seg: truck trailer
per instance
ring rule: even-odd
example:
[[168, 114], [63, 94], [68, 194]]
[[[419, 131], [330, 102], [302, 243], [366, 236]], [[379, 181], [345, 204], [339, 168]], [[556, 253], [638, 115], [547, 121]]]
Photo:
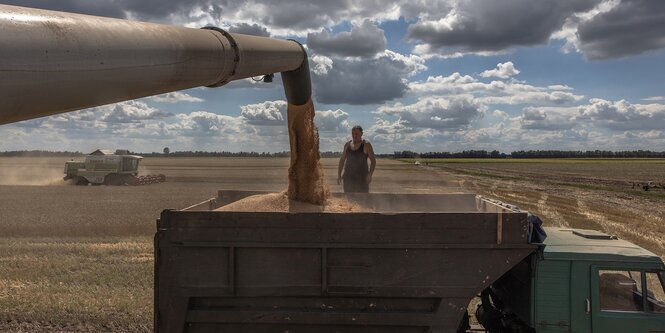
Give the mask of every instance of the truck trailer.
[[468, 307], [476, 295], [482, 300], [474, 311], [480, 324], [474, 331], [499, 332], [604, 332], [665, 332], [664, 264], [658, 256], [625, 240], [593, 230], [547, 228], [545, 241], [539, 243], [537, 219], [517, 207], [471, 194], [336, 194], [367, 208], [367, 212], [341, 213], [311, 212], [227, 212], [214, 209], [261, 192], [240, 191], [220, 191], [217, 197], [182, 210], [165, 210], [158, 221], [155, 239], [155, 332], [470, 332]]

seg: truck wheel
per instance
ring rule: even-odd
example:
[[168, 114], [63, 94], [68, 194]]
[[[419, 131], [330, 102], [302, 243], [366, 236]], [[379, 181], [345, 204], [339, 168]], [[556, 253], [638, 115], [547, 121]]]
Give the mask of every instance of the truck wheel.
[[465, 311], [457, 331], [459, 333], [463, 333], [467, 332], [470, 328], [470, 317], [468, 313], [468, 311]]

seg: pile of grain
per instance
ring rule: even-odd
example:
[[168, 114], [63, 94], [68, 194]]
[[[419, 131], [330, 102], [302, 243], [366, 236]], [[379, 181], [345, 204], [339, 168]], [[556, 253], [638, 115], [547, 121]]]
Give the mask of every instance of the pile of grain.
[[366, 212], [370, 210], [355, 203], [347, 200], [343, 198], [331, 197], [326, 200], [323, 205], [318, 205], [289, 199], [286, 191], [282, 192], [250, 196], [240, 200], [216, 209], [218, 211], [255, 212], [328, 212], [335, 213], [358, 212]]

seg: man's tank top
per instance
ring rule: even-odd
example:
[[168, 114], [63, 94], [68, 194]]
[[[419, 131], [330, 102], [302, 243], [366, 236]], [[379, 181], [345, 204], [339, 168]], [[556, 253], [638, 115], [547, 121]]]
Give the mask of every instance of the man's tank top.
[[364, 145], [365, 141], [363, 140], [360, 145], [356, 150], [351, 149], [351, 144], [348, 144], [346, 154], [347, 158], [345, 163], [344, 172], [344, 180], [359, 181], [365, 182], [368, 174], [368, 167], [367, 156], [364, 151]]

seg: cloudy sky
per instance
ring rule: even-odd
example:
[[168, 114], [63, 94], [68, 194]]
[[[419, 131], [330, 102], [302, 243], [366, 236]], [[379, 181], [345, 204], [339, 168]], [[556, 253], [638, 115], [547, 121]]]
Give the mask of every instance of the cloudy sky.
[[[308, 47], [322, 151], [340, 150], [353, 125], [360, 124], [377, 152], [388, 153], [398, 150], [431, 151], [458, 151], [469, 149], [510, 151], [533, 149], [585, 150], [590, 149], [626, 150], [645, 149], [665, 152], [665, 0], [372, 0], [96, 0], [4, 0], [9, 4], [194, 27], [212, 24], [235, 32], [296, 39]], [[92, 151], [97, 148], [126, 148], [136, 151], [186, 150], [231, 151], [288, 151], [284, 91], [278, 76], [272, 84], [256, 84], [250, 80], [238, 81], [221, 88], [198, 88], [19, 123], [0, 126], [0, 150], [35, 149]]]

